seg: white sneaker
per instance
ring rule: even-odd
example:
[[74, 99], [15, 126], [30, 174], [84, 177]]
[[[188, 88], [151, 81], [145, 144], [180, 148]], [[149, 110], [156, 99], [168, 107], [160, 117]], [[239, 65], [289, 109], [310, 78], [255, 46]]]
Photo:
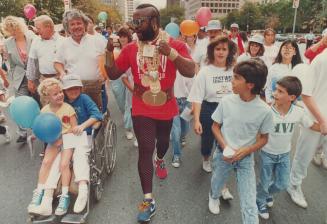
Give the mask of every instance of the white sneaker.
[[211, 193], [209, 191], [209, 201], [208, 208], [209, 206], [209, 211], [214, 214], [219, 214], [220, 212], [220, 203], [219, 199], [214, 199], [211, 197]]
[[203, 162], [202, 166], [203, 170], [209, 173], [213, 171], [212, 170], [211, 161], [209, 160], [205, 161], [207, 160], [203, 160]]
[[223, 200], [232, 200], [233, 198], [233, 196], [230, 192], [228, 188], [224, 188], [221, 192]]
[[133, 139], [134, 135], [132, 131], [127, 130], [125, 133], [127, 139], [129, 140]]
[[320, 153], [316, 153], [313, 158], [312, 163], [316, 165], [317, 166], [321, 166], [322, 164], [322, 155]]
[[35, 214], [43, 216], [50, 216], [52, 213], [52, 204], [53, 198], [51, 197], [43, 196], [43, 197], [42, 201], [40, 205], [30, 209], [28, 213]]
[[133, 143], [134, 147], [138, 147], [138, 142], [136, 138]]
[[9, 129], [9, 127], [5, 125], [4, 128], [5, 126], [6, 131], [4, 135], [6, 143], [9, 143], [11, 141], [11, 137]]
[[308, 205], [306, 201], [300, 185], [299, 186], [295, 186], [291, 185], [287, 188], [287, 191], [290, 195], [293, 202], [299, 206], [303, 208], [307, 208]]
[[88, 190], [86, 189], [82, 190], [80, 190], [79, 194], [78, 192], [78, 196], [75, 202], [73, 211], [76, 213], [79, 213], [83, 211], [87, 203], [88, 199]]

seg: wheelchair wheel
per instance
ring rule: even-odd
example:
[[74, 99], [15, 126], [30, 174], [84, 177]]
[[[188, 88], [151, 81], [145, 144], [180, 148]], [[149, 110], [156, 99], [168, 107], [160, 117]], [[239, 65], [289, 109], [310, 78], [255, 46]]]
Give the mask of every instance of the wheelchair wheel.
[[109, 175], [113, 170], [115, 166], [116, 160], [116, 152], [117, 136], [116, 127], [115, 123], [111, 120], [109, 120], [106, 126], [105, 133], [105, 167], [107, 175]]

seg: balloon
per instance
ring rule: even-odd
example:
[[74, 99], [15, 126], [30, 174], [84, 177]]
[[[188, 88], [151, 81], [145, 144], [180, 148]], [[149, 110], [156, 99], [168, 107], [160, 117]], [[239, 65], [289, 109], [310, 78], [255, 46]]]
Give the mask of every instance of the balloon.
[[28, 4], [24, 6], [24, 14], [26, 18], [30, 20], [34, 18], [36, 14], [36, 10], [37, 11], [35, 7], [31, 4]]
[[206, 26], [207, 26], [209, 21], [211, 20], [212, 16], [212, 15], [211, 11], [209, 7], [201, 7], [196, 13], [195, 18], [198, 23], [201, 27]]
[[32, 97], [26, 96], [20, 96], [16, 98], [15, 98], [11, 104], [9, 108], [9, 112], [11, 117], [17, 124], [18, 125], [24, 128], [31, 128], [33, 123], [35, 119], [40, 113], [40, 109], [38, 104]]
[[108, 14], [105, 12], [103, 11], [98, 14], [98, 19], [101, 21], [106, 21], [108, 17]]
[[196, 35], [198, 33], [199, 29], [199, 24], [197, 22], [190, 20], [184, 20], [180, 25], [180, 30], [183, 35], [188, 36]]
[[165, 28], [165, 30], [171, 37], [176, 38], [179, 36], [179, 27], [176, 23], [170, 22], [172, 23], [167, 24]]
[[54, 143], [61, 135], [62, 130], [62, 126], [61, 122], [57, 116], [52, 113], [42, 113], [34, 119], [33, 127], [32, 125], [33, 132], [37, 138], [44, 142], [49, 143]]

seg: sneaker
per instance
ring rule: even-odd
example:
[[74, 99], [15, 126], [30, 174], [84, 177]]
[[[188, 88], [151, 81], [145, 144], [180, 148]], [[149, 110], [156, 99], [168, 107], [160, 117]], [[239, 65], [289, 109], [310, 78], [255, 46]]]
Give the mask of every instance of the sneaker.
[[52, 204], [53, 198], [51, 197], [44, 196], [40, 205], [33, 208], [28, 213], [35, 214], [43, 216], [50, 216], [52, 213]]
[[181, 138], [181, 145], [183, 148], [186, 144], [186, 137], [184, 136], [182, 137]]
[[134, 135], [132, 131], [127, 130], [125, 133], [127, 139], [129, 140], [133, 139]]
[[266, 199], [267, 205], [268, 208], [272, 208], [274, 203], [273, 197], [271, 196], [270, 196]]
[[228, 188], [224, 188], [221, 192], [221, 193], [223, 200], [232, 200], [233, 198], [233, 196], [230, 192]]
[[172, 166], [176, 168], [179, 168], [180, 166], [181, 160], [180, 162], [180, 157], [175, 155], [174, 154], [172, 161]]
[[19, 136], [16, 141], [16, 143], [26, 143], [27, 141], [27, 136]]
[[258, 211], [259, 215], [261, 218], [266, 220], [269, 219], [269, 213], [267, 208], [266, 205], [257, 205], [258, 207]]
[[69, 195], [67, 194], [65, 195], [60, 195], [59, 203], [58, 206], [55, 211], [55, 215], [60, 216], [61, 216], [67, 213], [68, 207], [69, 207], [70, 199]]
[[320, 153], [316, 153], [313, 158], [312, 163], [317, 166], [321, 166], [322, 164], [322, 155]]
[[291, 185], [287, 188], [287, 191], [290, 195], [291, 198], [294, 203], [303, 208], [307, 208], [308, 205], [306, 201], [300, 185], [299, 186], [295, 186]]
[[327, 159], [326, 158], [322, 158], [322, 167], [325, 169], [327, 169]]
[[212, 170], [211, 161], [209, 160], [205, 161], [207, 160], [203, 160], [203, 162], [202, 166], [203, 170], [209, 173], [213, 171]]
[[136, 138], [133, 143], [134, 147], [138, 147], [138, 142]]
[[88, 199], [88, 190], [86, 189], [82, 190], [80, 190], [78, 194], [77, 198], [75, 202], [73, 211], [76, 213], [79, 213], [83, 211], [87, 203]]
[[146, 222], [150, 221], [151, 217], [155, 214], [156, 207], [155, 205], [155, 201], [152, 199], [144, 199], [142, 203], [139, 206], [139, 213], [137, 218], [139, 223]]
[[9, 128], [8, 126], [4, 126], [6, 130], [5, 134], [4, 135], [6, 143], [9, 143], [11, 141], [11, 137], [10, 133]]
[[209, 191], [209, 201], [208, 208], [209, 206], [209, 211], [214, 214], [219, 214], [220, 212], [220, 203], [219, 199], [214, 199], [211, 197], [211, 193]]
[[155, 161], [156, 173], [157, 177], [159, 177], [161, 179], [165, 179], [167, 177], [168, 173], [167, 169], [166, 169], [164, 160], [162, 159], [160, 159], [156, 158]]
[[28, 212], [32, 211], [33, 209], [41, 204], [44, 193], [44, 190], [39, 191], [38, 189], [35, 189], [33, 192], [32, 200], [28, 206]]

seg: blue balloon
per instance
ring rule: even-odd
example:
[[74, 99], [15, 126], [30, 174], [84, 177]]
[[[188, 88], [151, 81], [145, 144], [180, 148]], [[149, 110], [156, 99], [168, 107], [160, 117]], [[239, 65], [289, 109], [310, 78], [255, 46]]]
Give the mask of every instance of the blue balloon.
[[31, 128], [33, 123], [35, 119], [40, 113], [40, 109], [38, 104], [32, 97], [26, 96], [20, 96], [16, 98], [15, 98], [11, 104], [9, 108], [9, 113], [11, 117], [16, 123], [18, 125], [24, 128]]
[[172, 23], [167, 24], [165, 28], [165, 30], [171, 37], [176, 38], [178, 37], [180, 33], [179, 28], [179, 27], [176, 23], [170, 22]]
[[33, 127], [32, 125], [33, 132], [37, 138], [44, 142], [49, 143], [53, 143], [58, 139], [60, 138], [62, 130], [62, 126], [61, 122], [57, 116], [51, 113], [42, 113], [34, 120]]

